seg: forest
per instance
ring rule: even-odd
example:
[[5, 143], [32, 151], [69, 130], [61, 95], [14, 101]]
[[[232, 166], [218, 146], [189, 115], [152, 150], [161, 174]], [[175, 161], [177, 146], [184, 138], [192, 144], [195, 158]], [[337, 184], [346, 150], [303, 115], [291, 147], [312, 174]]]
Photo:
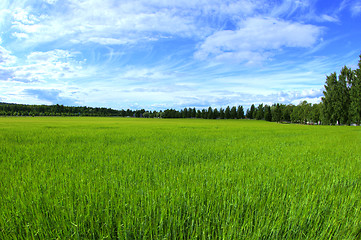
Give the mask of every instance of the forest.
[[185, 108], [181, 110], [169, 109], [157, 111], [135, 110], [128, 109], [117, 110], [109, 108], [79, 107], [75, 106], [51, 105], [32, 105], [5, 103], [0, 103], [0, 116], [106, 116], [131, 117], [154, 118], [192, 118], [215, 119], [253, 119], [270, 121], [275, 122], [308, 124], [347, 125], [353, 124], [360, 125], [361, 119], [361, 54], [357, 69], [353, 69], [344, 66], [341, 70], [339, 75], [335, 72], [330, 74], [326, 78], [322, 100], [320, 103], [314, 104], [303, 101], [296, 105], [275, 103], [271, 105], [261, 104], [257, 106], [253, 103], [245, 112], [243, 106], [229, 106], [219, 109], [210, 107], [202, 109], [190, 108]]

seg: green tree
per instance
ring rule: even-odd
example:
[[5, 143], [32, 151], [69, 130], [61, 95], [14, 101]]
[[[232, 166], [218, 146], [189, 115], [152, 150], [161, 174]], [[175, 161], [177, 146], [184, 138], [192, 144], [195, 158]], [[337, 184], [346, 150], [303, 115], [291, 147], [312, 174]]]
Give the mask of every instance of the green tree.
[[272, 118], [271, 107], [267, 105], [265, 105], [264, 110], [264, 119], [267, 121], [272, 121]]
[[337, 89], [337, 75], [335, 71], [334, 73], [333, 73], [326, 77], [326, 81], [324, 86], [325, 90], [324, 92], [323, 90], [324, 96], [323, 98], [322, 96], [323, 108], [323, 112], [325, 119], [324, 119], [327, 123], [334, 124], [337, 122], [337, 115], [336, 110], [340, 110], [336, 106], [336, 102], [338, 101], [337, 96], [338, 98]]
[[263, 104], [259, 104], [257, 108], [256, 114], [255, 118], [258, 120], [260, 120], [264, 118], [264, 111]]
[[294, 107], [293, 108], [292, 112], [290, 116], [292, 122], [295, 123], [300, 123], [301, 121], [301, 107], [298, 105]]
[[209, 119], [213, 119], [214, 116], [212, 107], [209, 107], [208, 110], [207, 115], [208, 113], [207, 118]]
[[208, 117], [207, 112], [205, 109], [204, 109], [202, 109], [202, 117], [203, 119], [207, 119], [207, 115]]
[[353, 74], [354, 74], [352, 79], [350, 93], [350, 117], [352, 121], [358, 125], [360, 125], [361, 121], [361, 54], [360, 57], [358, 65], [358, 69], [354, 70]]
[[196, 118], [202, 118], [202, 114], [201, 110], [198, 109], [196, 113]]
[[236, 106], [234, 106], [231, 108], [230, 117], [232, 119], [233, 119], [237, 118], [237, 111]]
[[216, 107], [213, 112], [213, 117], [214, 119], [218, 119], [220, 114], [219, 113], [219, 112]]
[[344, 124], [349, 124], [350, 122], [350, 117], [349, 110], [351, 101], [350, 98], [350, 87], [352, 82], [352, 78], [353, 74], [352, 70], [344, 66], [341, 71], [338, 82], [338, 92], [340, 104], [341, 106], [339, 114], [339, 120], [338, 118], [339, 123]]
[[276, 122], [280, 122], [281, 121], [281, 117], [282, 113], [281, 112], [281, 108], [279, 103], [277, 103], [276, 105], [275, 103], [274, 110], [272, 117], [272, 121]]
[[311, 103], [306, 102], [308, 101], [304, 101], [299, 104], [299, 116], [301, 123], [307, 124], [308, 121], [309, 123], [310, 117], [311, 107]]
[[223, 108], [220, 108], [220, 113], [219, 111], [220, 119], [224, 119], [225, 117], [225, 113]]
[[244, 117], [244, 111], [243, 106], [238, 106], [237, 111], [237, 119], [243, 119]]
[[225, 119], [230, 119], [231, 117], [231, 111], [229, 106], [228, 105], [225, 111]]
[[251, 106], [247, 111], [246, 117], [249, 119], [254, 119], [255, 111], [255, 106], [253, 103]]

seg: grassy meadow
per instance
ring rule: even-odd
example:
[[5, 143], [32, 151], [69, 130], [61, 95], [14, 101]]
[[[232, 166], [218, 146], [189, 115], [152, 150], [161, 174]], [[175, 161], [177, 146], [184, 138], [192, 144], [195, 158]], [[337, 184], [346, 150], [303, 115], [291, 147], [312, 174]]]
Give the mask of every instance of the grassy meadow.
[[361, 239], [361, 127], [288, 125], [259, 121], [237, 120], [100, 118], [23, 117], [0, 117], [0, 239]]

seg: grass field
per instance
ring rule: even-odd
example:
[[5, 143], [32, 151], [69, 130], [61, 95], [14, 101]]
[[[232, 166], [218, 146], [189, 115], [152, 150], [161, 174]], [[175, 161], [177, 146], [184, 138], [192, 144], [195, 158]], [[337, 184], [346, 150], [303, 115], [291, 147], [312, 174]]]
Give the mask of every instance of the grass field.
[[260, 121], [235, 120], [165, 119], [94, 118], [40, 118], [0, 118], [0, 239], [323, 239], [361, 239], [361, 127], [286, 125]]

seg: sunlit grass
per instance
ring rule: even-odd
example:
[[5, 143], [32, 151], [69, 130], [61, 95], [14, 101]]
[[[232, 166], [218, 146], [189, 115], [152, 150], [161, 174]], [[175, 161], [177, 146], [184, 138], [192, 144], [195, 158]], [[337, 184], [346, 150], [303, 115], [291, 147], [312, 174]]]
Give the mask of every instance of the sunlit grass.
[[360, 239], [361, 232], [361, 129], [357, 127], [287, 125], [258, 121], [237, 120], [163, 119], [95, 118], [50, 118], [0, 118], [0, 239], [117, 239], [352, 239]]

